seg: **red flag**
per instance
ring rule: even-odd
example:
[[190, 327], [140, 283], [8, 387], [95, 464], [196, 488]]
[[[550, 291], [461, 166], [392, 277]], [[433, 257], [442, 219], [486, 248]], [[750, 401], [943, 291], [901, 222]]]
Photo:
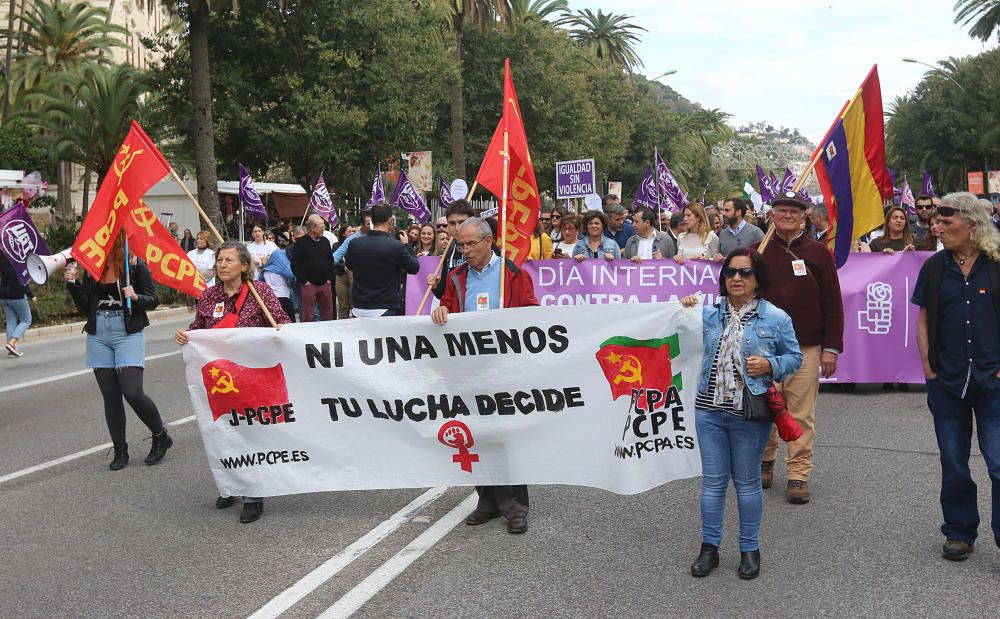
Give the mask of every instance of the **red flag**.
[[104, 270], [107, 254], [122, 225], [122, 218], [145, 194], [149, 189], [169, 172], [171, 167], [139, 125], [134, 121], [98, 191], [90, 211], [82, 226], [72, 249], [72, 257], [96, 279], [100, 278]]
[[241, 416], [246, 416], [247, 408], [257, 411], [264, 406], [275, 423], [286, 421], [282, 413], [270, 413], [273, 406], [279, 409], [288, 403], [287, 388], [281, 364], [268, 368], [249, 368], [225, 359], [216, 359], [205, 364], [202, 369], [203, 379], [214, 421], [229, 414], [234, 410]]
[[596, 356], [610, 386], [613, 399], [617, 399], [622, 396], [631, 396], [633, 389], [655, 390], [665, 393], [674, 382], [674, 378], [672, 374], [671, 359], [679, 354], [679, 339], [676, 334], [670, 337], [651, 340], [638, 340], [624, 336], [614, 337], [603, 342]]
[[195, 297], [200, 297], [206, 289], [206, 282], [196, 267], [172, 236], [140, 198], [137, 206], [131, 209], [129, 216], [125, 218], [126, 235], [130, 244], [129, 251], [145, 260], [152, 273], [153, 279], [159, 283]]
[[503, 114], [482, 162], [476, 182], [502, 200], [503, 194], [504, 134], [507, 133], [508, 172], [507, 205], [504, 213], [506, 249], [509, 258], [520, 266], [530, 253], [531, 239], [539, 216], [540, 199], [519, 104], [510, 73], [509, 58], [505, 65]]

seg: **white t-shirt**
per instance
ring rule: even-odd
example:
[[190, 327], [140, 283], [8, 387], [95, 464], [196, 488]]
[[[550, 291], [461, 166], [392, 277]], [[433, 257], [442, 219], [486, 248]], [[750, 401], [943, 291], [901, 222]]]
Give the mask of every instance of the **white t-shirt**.
[[338, 242], [338, 238], [332, 231], [328, 230], [324, 230], [323, 236], [327, 238], [330, 243], [331, 247], [332, 247]]
[[291, 294], [288, 283], [285, 277], [277, 273], [270, 271], [263, 271], [263, 280], [270, 286], [276, 297], [285, 298], [290, 298]]
[[718, 250], [718, 238], [714, 231], [709, 231], [704, 243], [703, 244], [698, 234], [693, 234], [685, 232], [678, 235], [678, 252], [683, 258], [688, 259], [698, 256], [702, 256], [709, 259], [714, 257], [714, 253]]
[[252, 257], [255, 264], [258, 269], [265, 264], [267, 257], [279, 248], [271, 241], [265, 241], [259, 244], [255, 242], [251, 242], [247, 244], [247, 248]]
[[575, 242], [570, 243], [566, 243], [560, 242], [555, 247], [561, 250], [564, 257], [573, 257], [573, 252], [576, 246]]
[[195, 249], [190, 251], [187, 255], [194, 265], [206, 280], [206, 286], [213, 286], [215, 283], [215, 252], [209, 248], [202, 250]]

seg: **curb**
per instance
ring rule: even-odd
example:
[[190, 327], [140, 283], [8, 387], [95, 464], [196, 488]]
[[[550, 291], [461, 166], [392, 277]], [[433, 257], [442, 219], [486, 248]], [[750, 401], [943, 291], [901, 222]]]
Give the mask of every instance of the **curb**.
[[[65, 324], [43, 327], [35, 329], [29, 328], [21, 339], [21, 343], [31, 342], [58, 337], [72, 335], [81, 333], [86, 321], [80, 321]], [[146, 313], [151, 323], [187, 317], [193, 317], [194, 312], [184, 307], [176, 307], [156, 310]]]

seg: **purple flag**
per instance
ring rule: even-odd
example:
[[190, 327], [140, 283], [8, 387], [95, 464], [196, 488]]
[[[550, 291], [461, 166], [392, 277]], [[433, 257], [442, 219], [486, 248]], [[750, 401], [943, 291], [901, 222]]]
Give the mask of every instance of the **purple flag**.
[[380, 163], [377, 166], [377, 171], [372, 186], [371, 196], [366, 205], [366, 210], [379, 203], [385, 201], [385, 196], [382, 178]]
[[889, 176], [890, 182], [893, 186], [895, 186], [896, 180], [896, 175], [897, 177], [895, 170], [892, 169], [887, 166], [886, 168]]
[[708, 185], [706, 185], [701, 195], [698, 200], [698, 204], [702, 205], [700, 206], [705, 206], [705, 202], [707, 194]]
[[657, 175], [657, 188], [659, 193], [661, 208], [674, 212], [678, 211], [689, 204], [690, 202], [678, 184], [659, 153], [657, 151], [655, 155], [655, 160]]
[[916, 215], [915, 199], [906, 177], [904, 175], [904, 178], [901, 190], [901, 204], [905, 206], [906, 210], [909, 215]]
[[790, 169], [786, 167], [784, 176], [778, 187], [778, 193], [781, 194], [792, 190], [798, 178], [792, 173]]
[[309, 207], [326, 220], [332, 229], [340, 224], [339, 218], [325, 183], [322, 172], [314, 187], [312, 195], [309, 201]]
[[930, 173], [925, 170], [923, 172], [922, 186], [921, 189], [921, 194], [929, 196], [936, 197], [937, 194], [935, 192]]
[[442, 175], [439, 182], [439, 203], [442, 209], [446, 209], [455, 201], [450, 191], [450, 186]]
[[759, 163], [755, 165], [759, 183], [759, 190], [763, 202], [768, 204], [771, 203], [775, 196], [774, 189], [766, 172], [762, 168]]
[[800, 198], [808, 205], [810, 204], [814, 204], [815, 202], [807, 190], [803, 186], [803, 188], [799, 190], [798, 194]]
[[245, 210], [246, 215], [267, 221], [269, 218], [260, 196], [254, 186], [253, 179], [243, 165], [239, 163], [239, 196]]
[[15, 270], [22, 284], [28, 284], [30, 280], [25, 262], [28, 254], [49, 255], [50, 253], [41, 234], [39, 233], [25, 207], [22, 202], [0, 214], [0, 248]]
[[649, 165], [648, 164], [644, 176], [636, 192], [635, 197], [633, 201], [633, 205], [647, 208], [658, 209], [658, 191]]
[[388, 204], [401, 208], [413, 217], [420, 224], [426, 223], [430, 218], [430, 212], [424, 201], [419, 194], [404, 172], [400, 169], [400, 174], [392, 195]]

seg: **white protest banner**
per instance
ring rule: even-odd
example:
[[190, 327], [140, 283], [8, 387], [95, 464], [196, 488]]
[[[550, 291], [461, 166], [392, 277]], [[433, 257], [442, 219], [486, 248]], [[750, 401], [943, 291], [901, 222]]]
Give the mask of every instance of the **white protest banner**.
[[435, 326], [428, 317], [367, 318], [340, 322], [291, 324], [280, 329], [194, 330], [183, 350], [188, 385], [211, 470], [222, 495], [270, 496], [319, 491], [457, 485], [560, 484], [593, 486], [624, 494], [638, 493], [675, 479], [700, 475], [700, 459], [695, 431], [694, 400], [702, 356], [701, 310], [665, 303], [616, 306], [611, 321], [608, 307], [523, 308], [452, 314], [446, 327]]

